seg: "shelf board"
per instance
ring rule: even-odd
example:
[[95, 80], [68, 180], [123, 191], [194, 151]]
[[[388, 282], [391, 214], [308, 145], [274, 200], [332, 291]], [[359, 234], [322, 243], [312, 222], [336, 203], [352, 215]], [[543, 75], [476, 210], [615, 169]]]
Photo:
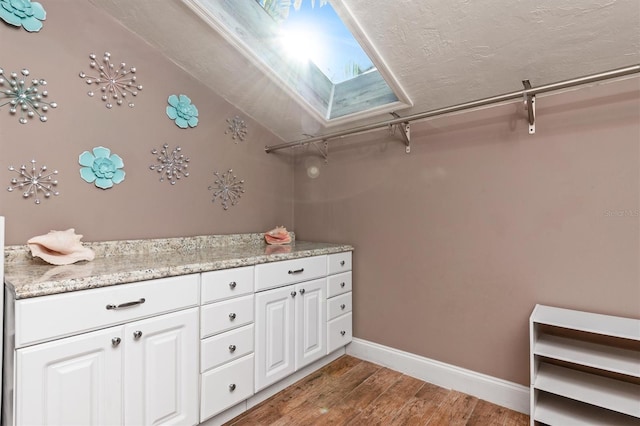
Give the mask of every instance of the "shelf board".
[[640, 341], [640, 320], [631, 318], [625, 318], [579, 311], [542, 305], [537, 305], [534, 310], [531, 316], [531, 321], [535, 323], [544, 324], [604, 335]]
[[535, 379], [534, 388], [608, 409], [640, 418], [640, 385], [634, 384], [550, 364], [542, 362], [539, 367], [538, 373]]
[[534, 349], [534, 354], [590, 367], [640, 378], [640, 352], [628, 349], [619, 348], [568, 338], [544, 334], [541, 334], [536, 342]]
[[640, 419], [629, 416], [581, 402], [561, 397], [556, 395], [540, 392], [538, 396], [538, 401], [533, 415], [535, 420], [550, 425], [595, 426], [609, 426], [613, 425], [622, 426], [638, 426]]

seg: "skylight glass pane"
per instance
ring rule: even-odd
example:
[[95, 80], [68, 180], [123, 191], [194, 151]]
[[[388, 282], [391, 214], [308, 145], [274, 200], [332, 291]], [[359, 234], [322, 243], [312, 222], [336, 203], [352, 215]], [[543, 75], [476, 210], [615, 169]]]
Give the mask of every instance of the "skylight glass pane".
[[375, 70], [372, 62], [332, 7], [326, 0], [256, 0], [280, 27], [280, 41], [283, 54], [297, 61], [312, 61], [334, 85], [353, 78], [368, 71]]

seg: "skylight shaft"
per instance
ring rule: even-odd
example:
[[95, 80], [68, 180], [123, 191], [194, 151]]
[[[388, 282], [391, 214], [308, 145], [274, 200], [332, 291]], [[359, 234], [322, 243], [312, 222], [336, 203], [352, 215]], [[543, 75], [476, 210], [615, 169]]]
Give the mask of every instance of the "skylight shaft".
[[[400, 110], [412, 104], [391, 72], [385, 66], [363, 31], [358, 26], [341, 0], [333, 0], [332, 5], [326, 0], [182, 0], [225, 38], [228, 42], [253, 63], [258, 72], [264, 73], [282, 90], [281, 95], [293, 99], [309, 113], [312, 119], [324, 126], [343, 124], [358, 119]], [[368, 47], [366, 53], [362, 46]]]

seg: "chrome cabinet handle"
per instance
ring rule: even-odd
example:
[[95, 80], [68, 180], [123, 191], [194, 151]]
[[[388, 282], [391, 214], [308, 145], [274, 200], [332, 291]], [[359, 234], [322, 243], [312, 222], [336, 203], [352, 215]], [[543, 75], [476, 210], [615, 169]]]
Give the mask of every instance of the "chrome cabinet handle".
[[347, 332], [343, 330], [341, 331], [340, 332], [341, 336], [344, 336], [346, 333]]
[[294, 270], [290, 270], [289, 269], [288, 274], [295, 274], [302, 273], [304, 270], [304, 268], [299, 268], [301, 269]]
[[234, 281], [233, 281], [229, 283], [229, 287], [232, 289], [234, 289], [237, 285], [238, 284]]
[[136, 338], [136, 340], [141, 338], [142, 336], [142, 331], [138, 330], [134, 331], [133, 336], [135, 340]]
[[106, 309], [109, 310], [114, 310], [131, 307], [143, 304], [147, 300], [144, 298], [140, 298], [139, 300], [130, 302], [123, 303], [118, 305], [110, 304], [106, 305]]
[[299, 290], [299, 293], [302, 295], [304, 295], [306, 291], [303, 287], [302, 289]]
[[345, 286], [345, 282], [341, 282], [340, 285], [341, 288], [344, 288]]
[[236, 384], [230, 384], [229, 387], [229, 389], [232, 393], [236, 388]]
[[344, 310], [346, 306], [345, 304], [341, 304], [340, 307], [343, 311]]
[[292, 297], [295, 297], [297, 293], [295, 292], [297, 291], [293, 291], [290, 293]]
[[236, 345], [231, 344], [230, 346], [229, 344], [229, 350], [230, 352], [234, 352], [236, 349]]
[[113, 338], [112, 337], [111, 343], [112, 341], [112, 346], [114, 347], [118, 346], [121, 342], [121, 338], [117, 337]]
[[230, 313], [229, 316], [230, 320], [234, 320], [236, 318], [236, 314], [234, 313]]
[[343, 260], [341, 261], [340, 262], [340, 266], [344, 266], [345, 265], [345, 261]]

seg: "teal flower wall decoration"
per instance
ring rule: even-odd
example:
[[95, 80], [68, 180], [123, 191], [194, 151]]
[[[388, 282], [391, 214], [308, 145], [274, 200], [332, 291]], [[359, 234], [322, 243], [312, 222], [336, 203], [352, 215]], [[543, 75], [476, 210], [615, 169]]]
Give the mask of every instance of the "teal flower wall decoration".
[[125, 177], [125, 172], [121, 170], [124, 166], [123, 160], [118, 155], [114, 154], [107, 148], [101, 146], [93, 148], [93, 154], [87, 151], [83, 152], [79, 157], [79, 163], [83, 166], [80, 170], [81, 177], [88, 183], [94, 183], [98, 188], [105, 189], [111, 188], [115, 184], [121, 183]]
[[46, 16], [46, 12], [40, 3], [32, 2], [29, 0], [0, 0], [0, 17], [9, 24], [16, 26], [21, 27], [30, 32], [38, 32], [42, 27], [42, 20], [45, 20]]
[[175, 95], [169, 96], [168, 100], [169, 106], [166, 107], [166, 113], [170, 119], [174, 120], [176, 125], [181, 128], [196, 127], [198, 123], [198, 110], [191, 102], [190, 98], [185, 95], [180, 94], [179, 97]]

